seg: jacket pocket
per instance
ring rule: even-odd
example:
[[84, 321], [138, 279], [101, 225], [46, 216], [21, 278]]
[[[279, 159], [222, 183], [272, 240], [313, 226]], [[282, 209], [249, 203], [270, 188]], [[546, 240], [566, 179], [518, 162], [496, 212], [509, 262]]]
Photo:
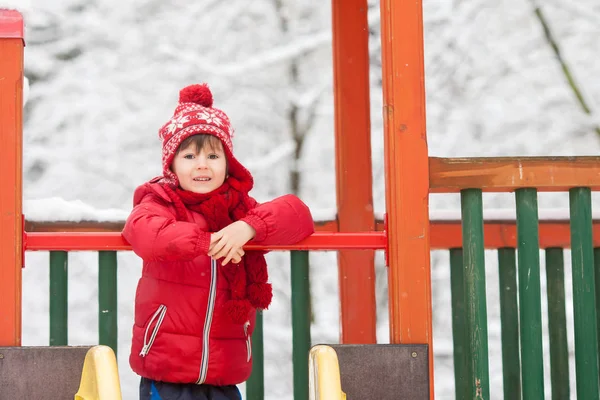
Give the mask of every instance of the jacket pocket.
[[167, 307], [161, 304], [155, 312], [151, 318], [145, 330], [144, 337], [144, 341], [142, 349], [139, 355], [144, 358], [149, 352], [159, 331], [161, 325], [163, 321], [167, 311]]
[[250, 321], [246, 321], [244, 325], [244, 332], [246, 337], [247, 357], [247, 362], [249, 362], [252, 356], [252, 349], [251, 336], [248, 331], [250, 325]]

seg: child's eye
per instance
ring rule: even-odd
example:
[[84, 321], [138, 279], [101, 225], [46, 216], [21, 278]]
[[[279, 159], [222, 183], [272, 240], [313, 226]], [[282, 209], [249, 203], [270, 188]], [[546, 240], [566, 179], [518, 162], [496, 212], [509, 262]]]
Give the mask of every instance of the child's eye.
[[194, 157], [194, 155], [192, 154], [188, 154], [184, 155], [184, 158], [187, 159], [193, 159]]
[[213, 153], [214, 154], [211, 154], [207, 157], [210, 159], [218, 159], [219, 157], [218, 155]]

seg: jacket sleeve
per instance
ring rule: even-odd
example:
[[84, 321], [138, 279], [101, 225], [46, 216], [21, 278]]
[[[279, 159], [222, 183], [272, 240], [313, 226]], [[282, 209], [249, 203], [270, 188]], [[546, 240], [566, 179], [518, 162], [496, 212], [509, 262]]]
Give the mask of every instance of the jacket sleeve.
[[168, 261], [191, 260], [201, 254], [206, 254], [209, 248], [210, 240], [210, 233], [201, 230], [197, 224], [188, 222], [176, 221], [175, 217], [170, 210], [152, 195], [147, 195], [142, 200], [132, 211], [126, 222], [122, 235], [131, 245], [136, 254], [146, 261]]
[[256, 234], [252, 242], [267, 245], [277, 245], [294, 244], [310, 236], [314, 231], [314, 223], [309, 208], [297, 197], [293, 195], [286, 195], [277, 198], [269, 202], [263, 203], [250, 210], [246, 216], [240, 220], [246, 222], [255, 229]]

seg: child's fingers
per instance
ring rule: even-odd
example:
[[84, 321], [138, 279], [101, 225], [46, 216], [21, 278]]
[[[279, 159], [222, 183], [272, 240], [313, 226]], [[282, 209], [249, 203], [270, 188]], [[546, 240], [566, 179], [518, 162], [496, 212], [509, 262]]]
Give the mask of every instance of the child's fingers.
[[223, 261], [223, 265], [227, 264], [230, 260], [236, 264], [240, 262], [243, 255], [243, 250], [239, 248], [232, 247], [229, 252], [228, 252], [226, 257]]
[[223, 235], [224, 234], [220, 231], [212, 233], [211, 234], [211, 243], [218, 241]]
[[[209, 249], [208, 255], [213, 257], [214, 258], [220, 258], [216, 256], [228, 245], [227, 240], [224, 239], [226, 238], [221, 238], [211, 246], [213, 247]], [[227, 253], [223, 253], [224, 256]]]
[[215, 251], [215, 255], [212, 257], [215, 259], [219, 259], [227, 256], [230, 252], [232, 248], [232, 246], [228, 243], [226, 243], [222, 248], [220, 251]]
[[231, 249], [227, 254], [224, 259], [222, 263], [222, 265], [225, 265], [230, 262], [235, 255], [235, 253], [233, 249]]
[[210, 241], [209, 250], [213, 248], [215, 244], [216, 243], [223, 237], [223, 233], [219, 231], [219, 232], [212, 233], [210, 237]]
[[215, 234], [217, 233], [212, 233], [210, 239], [209, 249], [207, 253], [210, 257], [211, 255], [216, 243], [219, 241], [220, 237]]
[[207, 253], [209, 256], [213, 256], [216, 250], [216, 246], [218, 242], [216, 242], [211, 244], [210, 243], [209, 249]]
[[235, 264], [239, 264], [244, 254], [243, 250], [242, 249], [238, 249], [234, 254], [231, 259], [231, 263], [232, 262]]
[[235, 253], [234, 254], [237, 259], [238, 259], [238, 263], [240, 262], [243, 256], [243, 251], [240, 249], [236, 249]]

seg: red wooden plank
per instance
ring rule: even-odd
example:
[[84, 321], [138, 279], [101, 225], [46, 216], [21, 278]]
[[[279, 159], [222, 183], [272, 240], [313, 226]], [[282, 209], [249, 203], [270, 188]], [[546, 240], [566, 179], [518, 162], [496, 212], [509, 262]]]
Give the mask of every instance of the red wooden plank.
[[429, 192], [429, 170], [426, 132], [422, 0], [407, 1], [383, 0], [380, 2], [384, 106], [385, 144], [386, 204], [388, 239], [390, 338], [391, 343], [408, 344], [429, 344], [430, 396], [434, 397], [430, 256], [428, 200]]
[[[0, 179], [2, 186], [0, 192], [0, 346], [21, 346], [21, 289], [22, 247], [22, 150], [23, 68], [23, 41], [15, 38], [2, 38], [1, 34], [7, 29], [4, 25], [4, 20], [0, 17]], [[6, 15], [6, 11], [1, 11], [0, 15]]]
[[[332, 0], [335, 121], [336, 159], [336, 179], [338, 222], [340, 232], [365, 231], [374, 231], [374, 220], [372, 196], [372, 176], [370, 134], [369, 59], [368, 44], [369, 32], [367, 20], [367, 0]], [[376, 315], [374, 253], [370, 251], [339, 251], [338, 258], [341, 322], [340, 327], [340, 343], [364, 344], [376, 342]]]
[[[25, 243], [26, 250], [33, 251], [49, 251], [53, 250], [70, 251], [131, 250], [131, 246], [125, 240], [120, 233], [112, 232], [31, 232], [26, 234]], [[290, 245], [270, 246], [248, 245], [243, 248], [250, 250], [319, 250], [360, 249], [381, 250], [385, 249], [387, 242], [384, 232], [367, 232], [349, 233], [319, 232], [296, 244]]]

